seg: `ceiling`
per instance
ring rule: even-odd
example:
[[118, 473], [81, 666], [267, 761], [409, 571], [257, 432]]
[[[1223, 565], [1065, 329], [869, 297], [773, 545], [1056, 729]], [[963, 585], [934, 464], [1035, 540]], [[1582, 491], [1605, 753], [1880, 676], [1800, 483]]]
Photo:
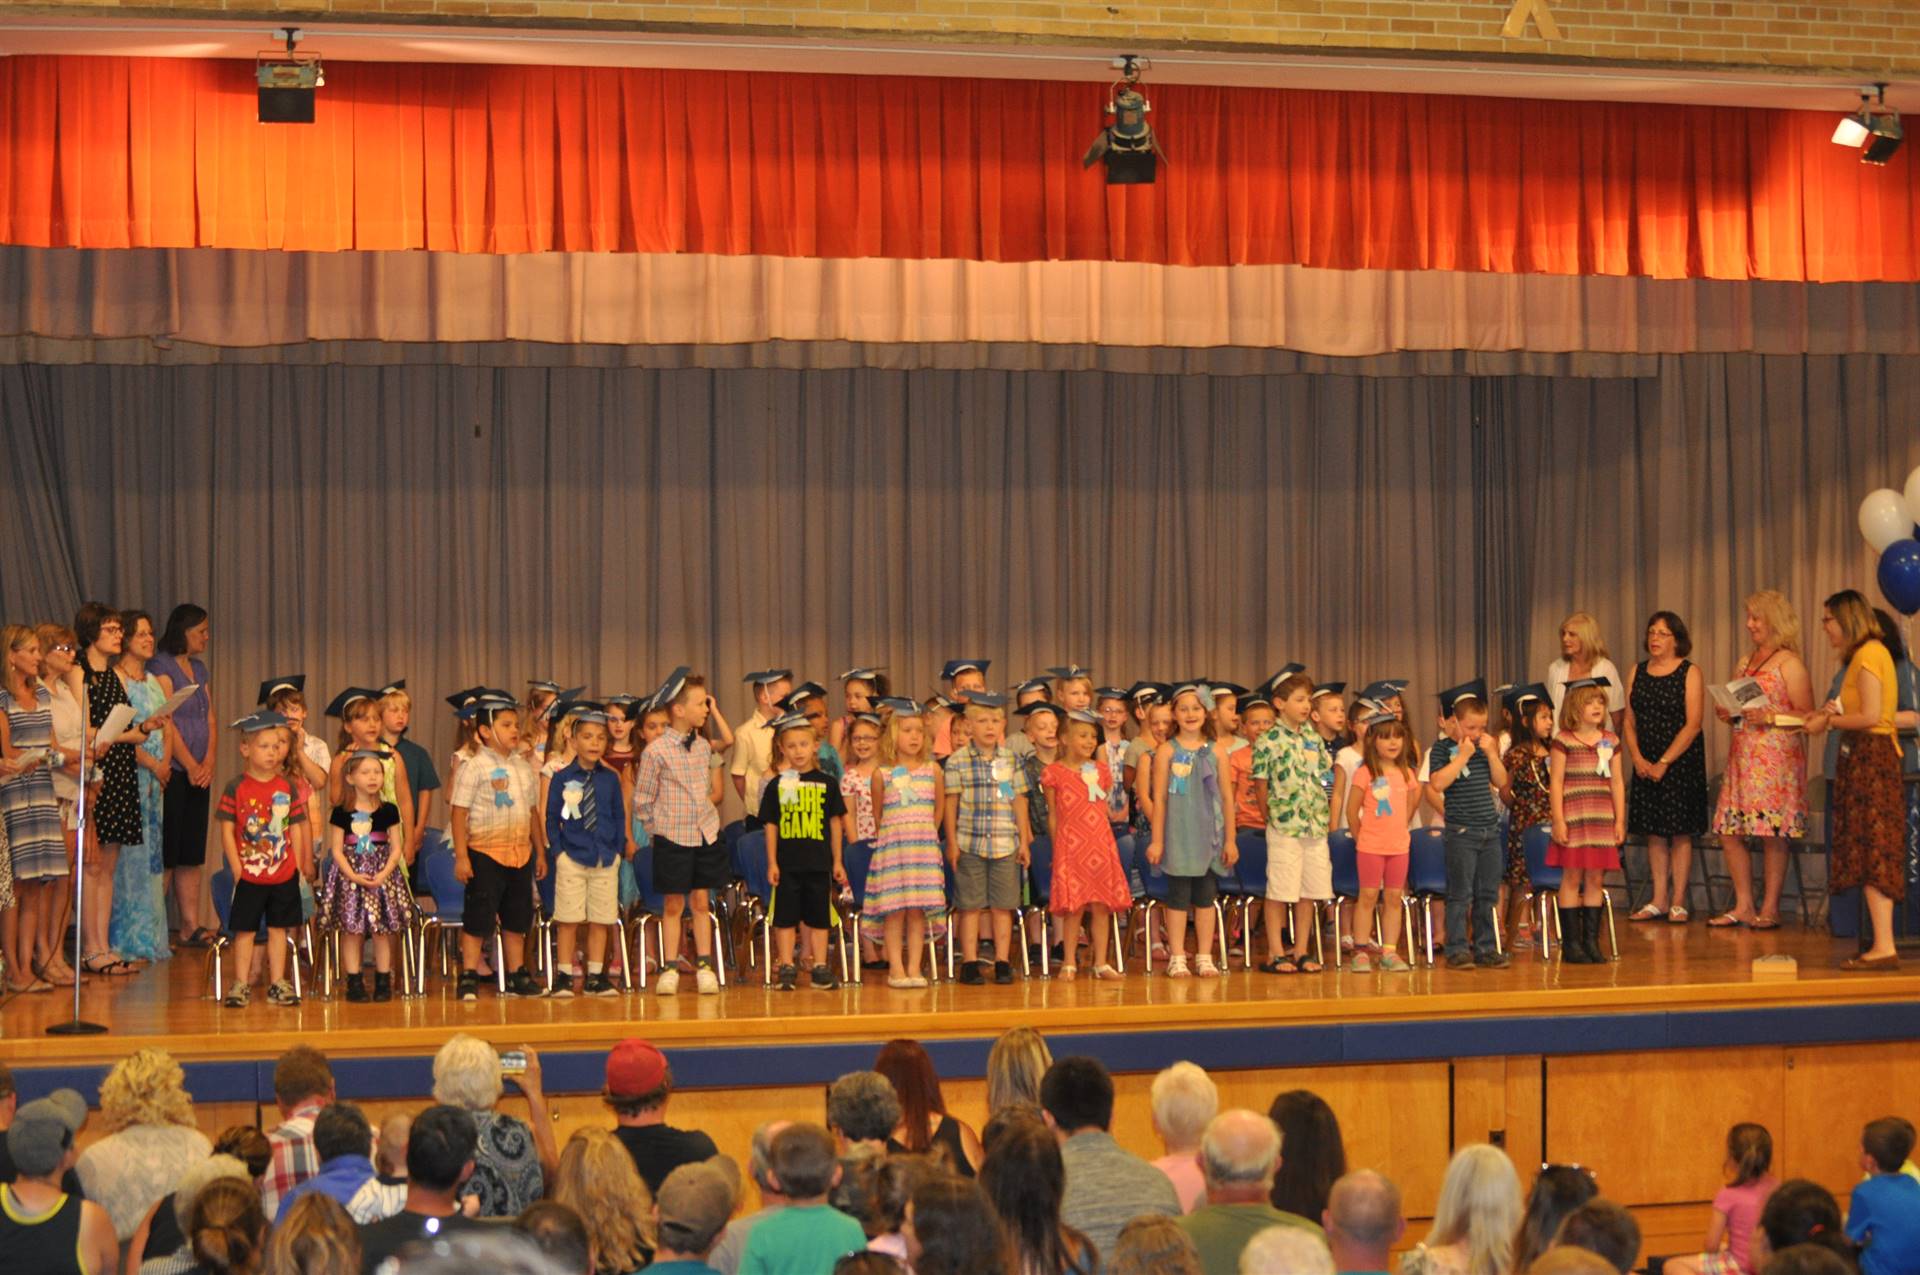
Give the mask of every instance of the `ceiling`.
[[[1110, 78], [1112, 50], [1031, 42], [966, 45], [840, 35], [736, 36], [572, 29], [426, 26], [340, 22], [302, 22], [301, 50], [335, 60], [616, 66], [1098, 81]], [[1377, 91], [1386, 76], [1397, 91], [1568, 100], [1633, 101], [1845, 111], [1857, 105], [1858, 81], [1843, 76], [1751, 68], [1720, 71], [1706, 67], [1653, 68], [1357, 55], [1341, 56], [1269, 47], [1244, 49], [1174, 49], [1151, 53], [1147, 82]], [[247, 58], [280, 42], [266, 21], [30, 15], [0, 15], [0, 54]], [[1900, 106], [1920, 85], [1896, 82], [1889, 87], [1889, 100]]]

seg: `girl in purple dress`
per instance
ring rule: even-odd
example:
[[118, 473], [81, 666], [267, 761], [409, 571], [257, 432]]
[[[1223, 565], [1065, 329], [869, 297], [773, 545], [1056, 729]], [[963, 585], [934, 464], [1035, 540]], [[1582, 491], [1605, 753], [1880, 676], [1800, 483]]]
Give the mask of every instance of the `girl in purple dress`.
[[343, 777], [347, 785], [346, 800], [333, 811], [328, 832], [331, 868], [321, 892], [320, 913], [325, 925], [340, 932], [347, 1001], [360, 1002], [370, 999], [361, 976], [362, 945], [370, 935], [376, 969], [372, 999], [381, 1002], [391, 999], [391, 935], [410, 924], [412, 897], [403, 872], [405, 833], [398, 807], [381, 796], [386, 774], [384, 758], [378, 751], [358, 750], [346, 757]]

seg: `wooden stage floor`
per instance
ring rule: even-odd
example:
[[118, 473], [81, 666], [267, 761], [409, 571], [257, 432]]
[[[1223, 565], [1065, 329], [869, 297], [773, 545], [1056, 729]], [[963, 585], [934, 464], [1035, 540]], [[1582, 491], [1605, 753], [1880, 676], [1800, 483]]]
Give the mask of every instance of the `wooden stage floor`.
[[[430, 1052], [458, 1029], [544, 1048], [593, 1048], [630, 1034], [687, 1047], [869, 1042], [907, 1034], [925, 1039], [992, 1036], [1017, 1023], [1052, 1032], [1134, 1032], [1689, 1011], [1920, 1001], [1920, 960], [1893, 974], [1845, 974], [1834, 967], [1853, 947], [1792, 924], [1772, 932], [1626, 924], [1619, 925], [1625, 959], [1599, 967], [1565, 966], [1524, 953], [1507, 971], [1417, 970], [1407, 975], [1340, 971], [1285, 977], [1235, 969], [1223, 979], [1174, 981], [1132, 970], [1121, 983], [1027, 979], [1008, 987], [937, 984], [926, 990], [891, 990], [879, 979], [836, 991], [771, 992], [752, 978], [707, 998], [694, 994], [690, 977], [672, 999], [637, 990], [612, 999], [496, 999], [489, 986], [477, 1004], [460, 1004], [437, 976], [422, 999], [355, 1005], [311, 995], [298, 1008], [271, 1007], [259, 992], [249, 1010], [228, 1010], [206, 999], [205, 958], [192, 952], [130, 977], [90, 980], [82, 995], [82, 1016], [111, 1027], [104, 1037], [55, 1037], [43, 1029], [70, 1014], [71, 992], [12, 996], [0, 1008], [0, 1061], [33, 1067], [86, 1065], [110, 1061], [142, 1045], [159, 1044], [185, 1060], [269, 1058], [296, 1040], [314, 1040], [336, 1055]], [[1795, 956], [1798, 978], [1754, 980], [1749, 962], [1769, 952]]]

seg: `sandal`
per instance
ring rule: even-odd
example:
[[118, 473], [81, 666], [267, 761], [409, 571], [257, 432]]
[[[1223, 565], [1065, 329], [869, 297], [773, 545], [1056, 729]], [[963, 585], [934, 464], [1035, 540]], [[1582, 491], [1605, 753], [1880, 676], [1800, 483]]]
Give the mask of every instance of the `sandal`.
[[33, 969], [36, 977], [55, 987], [70, 987], [74, 985], [75, 979], [73, 972], [63, 961], [57, 965], [50, 961]]
[[1071, 965], [1064, 965], [1057, 968], [1054, 976], [1061, 981], [1070, 982], [1077, 980], [1077, 969]]
[[84, 958], [80, 968], [81, 973], [99, 976], [111, 975], [120, 962], [117, 957], [105, 952], [97, 952]]
[[53, 991], [53, 984], [35, 975], [24, 982], [16, 982], [9, 979], [6, 988], [7, 994], [34, 994], [49, 993]]
[[1093, 976], [1096, 980], [1105, 981], [1115, 981], [1125, 978], [1113, 965], [1099, 965], [1094, 968]]
[[1298, 971], [1303, 974], [1315, 974], [1323, 972], [1324, 968], [1322, 963], [1312, 958], [1304, 957], [1298, 959]]
[[1263, 973], [1282, 975], [1291, 975], [1299, 972], [1299, 968], [1291, 957], [1285, 956], [1271, 958], [1260, 966]]
[[1708, 928], [1737, 928], [1747, 926], [1749, 923], [1741, 919], [1733, 911], [1728, 911], [1712, 918], [1707, 922]]
[[217, 932], [204, 927], [198, 927], [183, 938], [180, 942], [181, 947], [194, 950], [204, 950], [210, 948], [218, 936]]
[[1665, 910], [1649, 902], [1635, 911], [1629, 916], [1628, 921], [1636, 923], [1657, 920], [1663, 918], [1666, 914]]
[[1767, 917], [1763, 916], [1758, 918], [1750, 924], [1749, 928], [1758, 931], [1765, 931], [1776, 930], [1780, 928], [1780, 922], [1777, 917]]
[[1666, 919], [1670, 924], [1681, 925], [1687, 924], [1690, 920], [1690, 914], [1686, 906], [1675, 905], [1667, 912]]

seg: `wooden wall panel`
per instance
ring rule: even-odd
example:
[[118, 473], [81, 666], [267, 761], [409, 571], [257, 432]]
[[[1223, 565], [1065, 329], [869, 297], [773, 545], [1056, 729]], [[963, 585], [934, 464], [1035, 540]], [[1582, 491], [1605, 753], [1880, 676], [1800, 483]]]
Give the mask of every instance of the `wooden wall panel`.
[[1858, 1135], [1864, 1123], [1874, 1118], [1898, 1114], [1920, 1122], [1920, 1041], [1818, 1046], [1787, 1050], [1784, 1061], [1785, 1107], [1783, 1123], [1771, 1126], [1776, 1145], [1776, 1170], [1781, 1177], [1806, 1177], [1818, 1181], [1844, 1199], [1860, 1176]]

